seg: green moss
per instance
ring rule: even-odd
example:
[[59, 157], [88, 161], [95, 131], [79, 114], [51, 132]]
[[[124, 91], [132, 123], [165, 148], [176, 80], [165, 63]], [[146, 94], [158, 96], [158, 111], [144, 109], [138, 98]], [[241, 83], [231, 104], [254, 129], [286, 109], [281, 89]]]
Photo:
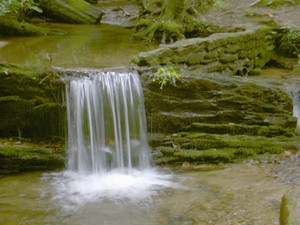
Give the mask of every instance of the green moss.
[[231, 135], [225, 134], [225, 135], [191, 132], [182, 132], [172, 137], [160, 138], [161, 142], [156, 142], [156, 144], [161, 145], [155, 149], [161, 153], [155, 158], [155, 162], [160, 162], [160, 158], [168, 157], [175, 157], [177, 163], [187, 161], [197, 163], [208, 163], [231, 162], [238, 160], [249, 158], [254, 158], [260, 155], [269, 154], [279, 154], [287, 150], [294, 151], [298, 151], [297, 137], [290, 138], [284, 137], [278, 137], [270, 138], [259, 136], [237, 135]]
[[5, 97], [0, 97], [0, 104], [6, 103], [9, 102], [17, 102], [21, 100], [19, 96], [3, 96]]
[[40, 0], [39, 3], [43, 9], [45, 14], [53, 19], [58, 20], [63, 22], [85, 24], [92, 24], [99, 23], [103, 14], [103, 12], [98, 8], [82, 0], [45, 0]]
[[0, 114], [1, 118], [0, 123], [0, 136], [2, 137], [19, 136], [36, 139], [43, 138], [51, 139], [58, 136], [64, 137], [65, 117], [65, 110], [63, 106], [62, 93], [64, 89], [64, 85], [55, 71], [48, 68], [4, 64], [0, 64]]
[[20, 22], [12, 18], [6, 17], [0, 17], [0, 35], [3, 36], [35, 36], [56, 35], [60, 35], [65, 33], [62, 30], [52, 29], [37, 26], [24, 22]]
[[176, 149], [172, 147], [161, 146], [155, 149], [159, 151], [163, 154], [161, 155], [167, 156], [171, 156], [175, 154], [173, 153], [175, 153], [179, 150], [176, 150]]
[[234, 155], [232, 151], [229, 150], [225, 151], [221, 151], [214, 149], [210, 149], [201, 151], [195, 150], [183, 150], [176, 153], [175, 152], [175, 156], [180, 157], [180, 159], [183, 161], [194, 162], [203, 162], [208, 163], [206, 162], [213, 163], [224, 162], [228, 162], [232, 161], [233, 158], [234, 160]]
[[50, 149], [39, 147], [35, 147], [20, 145], [15, 145], [13, 146], [10, 145], [6, 146], [0, 146], [0, 174], [5, 174], [18, 172], [38, 170], [47, 170], [60, 169], [64, 167], [65, 162], [64, 158], [60, 155], [54, 153], [52, 149]]
[[195, 131], [208, 133], [221, 134], [243, 135], [242, 134], [257, 136], [263, 136], [270, 137], [282, 135], [290, 136], [293, 132], [296, 126], [296, 119], [294, 122], [294, 126], [290, 127], [272, 126], [273, 125], [266, 126], [258, 125], [236, 124], [232, 123], [226, 124], [215, 124], [197, 123], [193, 123], [184, 129], [187, 131]]
[[154, 23], [149, 20], [141, 20], [136, 26], [137, 29], [141, 30], [140, 32], [135, 34], [134, 37], [141, 39], [152, 40], [159, 41], [163, 43], [169, 42], [173, 42], [179, 39], [183, 39], [185, 37], [182, 33], [183, 29], [183, 25], [178, 23], [177, 22], [168, 20], [169, 21], [163, 21], [155, 23]]

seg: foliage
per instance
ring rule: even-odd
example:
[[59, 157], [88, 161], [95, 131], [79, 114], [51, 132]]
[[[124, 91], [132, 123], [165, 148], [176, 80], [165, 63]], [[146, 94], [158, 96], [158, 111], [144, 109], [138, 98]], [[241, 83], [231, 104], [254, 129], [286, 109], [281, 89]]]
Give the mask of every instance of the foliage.
[[294, 71], [299, 71], [300, 65], [300, 32], [296, 30], [293, 26], [289, 24], [281, 28], [281, 31], [275, 33], [275, 38], [277, 42], [277, 45], [280, 52], [281, 53], [285, 55], [298, 58], [298, 62], [294, 65]]
[[149, 78], [153, 80], [152, 81], [157, 83], [160, 84], [160, 89], [162, 89], [165, 85], [170, 84], [176, 86], [176, 80], [178, 80], [181, 76], [182, 75], [178, 74], [175, 68], [171, 66], [172, 67], [163, 67], [158, 69], [158, 70]]
[[12, 14], [17, 16], [21, 18], [24, 18], [25, 15], [27, 15], [33, 11], [40, 13], [42, 13], [42, 9], [38, 7], [38, 6], [35, 2], [35, 0], [2, 0], [0, 4], [0, 16], [2, 16], [8, 14]]
[[281, 41], [281, 45], [284, 46], [290, 46], [292, 47], [294, 51], [292, 53], [298, 56], [299, 58], [300, 54], [300, 48], [299, 50], [296, 44], [297, 38], [298, 40], [300, 36], [300, 32], [294, 31], [290, 29], [288, 29], [288, 31], [282, 36]]

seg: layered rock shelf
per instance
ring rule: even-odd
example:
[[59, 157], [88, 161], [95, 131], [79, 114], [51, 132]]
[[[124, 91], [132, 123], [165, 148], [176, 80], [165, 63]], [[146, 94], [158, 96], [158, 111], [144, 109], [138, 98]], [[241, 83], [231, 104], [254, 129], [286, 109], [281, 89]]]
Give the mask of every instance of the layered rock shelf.
[[174, 65], [185, 65], [191, 67], [196, 67], [200, 68], [202, 72], [211, 73], [221, 73], [244, 76], [250, 74], [255, 74], [259, 73], [262, 67], [271, 60], [274, 54], [275, 42], [272, 29], [269, 27], [255, 27], [251, 28], [248, 28], [244, 31], [232, 33], [217, 33], [205, 38], [196, 38], [179, 41], [168, 45], [163, 45], [152, 51], [140, 53], [138, 56], [132, 59], [132, 63], [141, 66]]
[[297, 120], [293, 115], [293, 104], [291, 95], [283, 90], [282, 85], [272, 85], [267, 82], [262, 82], [249, 79], [229, 76], [200, 74], [192, 71], [189, 78], [183, 79], [175, 86], [167, 86], [162, 89], [156, 84], [149, 81], [145, 83], [145, 101], [150, 137], [150, 143], [154, 150], [154, 157], [158, 164], [170, 163], [180, 165], [185, 162], [198, 164], [209, 163], [230, 162], [267, 153], [272, 155], [286, 151], [297, 151], [297, 137], [295, 132]]

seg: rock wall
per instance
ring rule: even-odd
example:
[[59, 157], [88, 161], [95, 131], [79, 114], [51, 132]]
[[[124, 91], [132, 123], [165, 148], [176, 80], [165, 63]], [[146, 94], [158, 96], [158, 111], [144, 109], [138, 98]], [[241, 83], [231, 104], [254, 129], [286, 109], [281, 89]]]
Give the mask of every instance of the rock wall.
[[291, 95], [285, 92], [280, 85], [276, 85], [262, 80], [249, 77], [226, 76], [211, 74], [202, 74], [197, 71], [193, 71], [186, 77], [180, 79], [176, 86], [168, 85], [160, 89], [160, 85], [149, 80], [144, 82], [144, 92], [147, 117], [147, 123], [150, 139], [150, 144], [153, 150], [153, 156], [155, 164], [189, 165], [203, 163], [229, 162], [268, 153], [277, 154], [287, 151], [297, 151], [297, 137], [295, 133], [297, 120], [292, 114], [293, 106]]
[[220, 33], [214, 34], [206, 38], [196, 38], [179, 41], [169, 45], [164, 45], [152, 51], [140, 53], [139, 55], [132, 59], [132, 63], [133, 63], [139, 66], [150, 66], [180, 64], [195, 67], [199, 67], [203, 72], [212, 73], [216, 72], [243, 76], [244, 75], [259, 73], [262, 67], [271, 60], [274, 53], [275, 43], [273, 34], [271, 28], [262, 27], [258, 28], [254, 28], [239, 32], [233, 33]]
[[63, 140], [65, 136], [65, 109], [63, 106], [63, 96], [64, 84], [59, 78], [55, 71], [50, 68], [46, 68], [6, 64], [0, 64], [0, 138], [13, 137], [17, 137], [28, 138], [32, 140], [41, 139], [56, 139]]

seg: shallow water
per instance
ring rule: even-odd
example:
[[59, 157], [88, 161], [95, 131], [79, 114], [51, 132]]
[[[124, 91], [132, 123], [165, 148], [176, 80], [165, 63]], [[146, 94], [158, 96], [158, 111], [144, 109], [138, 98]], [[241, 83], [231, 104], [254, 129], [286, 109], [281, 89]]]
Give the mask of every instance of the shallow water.
[[[147, 171], [143, 173], [137, 172], [129, 176], [112, 173], [105, 177], [90, 176], [82, 177], [68, 171], [53, 173], [27, 173], [0, 177], [0, 225], [20, 224], [24, 225], [45, 224], [54, 225], [58, 224], [65, 225], [163, 225], [167, 224], [176, 225], [231, 225], [235, 224], [262, 225], [279, 225], [279, 213], [281, 198], [285, 192], [300, 185], [300, 158], [286, 159], [275, 164], [251, 162], [231, 165], [227, 165], [222, 169], [197, 171], [180, 170], [176, 172], [166, 171]], [[130, 58], [138, 52], [148, 50], [154, 47], [137, 42], [131, 39], [132, 30], [108, 25], [54, 25], [67, 31], [69, 35], [48, 37], [6, 38], [0, 38], [0, 62], [20, 63], [32, 65], [48, 65], [47, 52], [53, 57], [52, 65], [60, 67], [93, 67], [98, 68], [128, 65]]]
[[87, 67], [102, 68], [120, 66], [126, 66], [130, 63], [130, 59], [136, 54], [142, 51], [153, 49], [156, 45], [137, 41], [132, 38], [133, 30], [118, 26], [104, 24], [96, 25], [81, 25], [59, 24], [49, 24], [49, 27], [58, 28], [67, 32], [66, 35], [56, 36], [22, 37], [0, 38], [0, 63], [14, 63], [43, 66], [49, 66], [49, 60], [47, 56], [48, 52], [52, 58], [52, 65], [59, 67]]
[[[171, 224], [178, 225], [204, 225], [208, 224], [223, 225], [240, 224], [263, 225], [270, 224], [274, 225], [279, 224], [279, 209], [282, 195], [294, 185], [287, 181], [291, 178], [297, 185], [300, 179], [296, 177], [298, 158], [291, 162], [289, 158], [282, 163], [272, 164], [264, 164], [252, 162], [230, 165], [226, 165], [223, 169], [196, 171], [178, 171], [174, 173], [159, 170], [147, 171], [143, 173], [137, 172], [132, 175], [120, 175], [113, 173], [105, 178], [89, 177], [80, 178], [75, 174], [70, 172], [44, 173], [31, 173], [9, 176], [1, 176], [0, 181], [0, 224], [51, 224], [94, 225], [98, 224], [117, 225], [121, 224], [128, 225], [138, 225], [142, 224], [149, 225]], [[284, 177], [278, 174], [278, 167], [286, 167]]]

